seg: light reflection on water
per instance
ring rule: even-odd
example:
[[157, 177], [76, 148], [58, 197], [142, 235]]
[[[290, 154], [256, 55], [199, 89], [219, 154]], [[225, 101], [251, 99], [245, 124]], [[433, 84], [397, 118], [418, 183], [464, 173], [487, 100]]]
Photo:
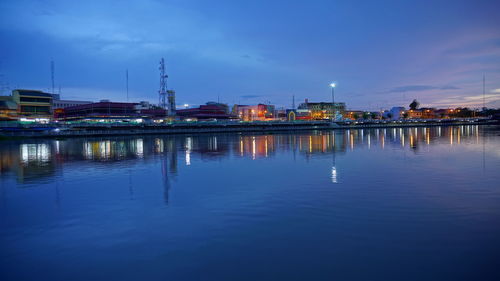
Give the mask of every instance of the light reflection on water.
[[[167, 135], [10, 141], [0, 142], [0, 252], [1, 272], [14, 280], [30, 280], [41, 276], [48, 280], [144, 279], [146, 273], [151, 280], [190, 280], [321, 279], [364, 280], [368, 278], [418, 280], [431, 279], [456, 280], [477, 274], [492, 276], [490, 265], [500, 249], [500, 174], [499, 127], [470, 126], [373, 129], [264, 134]], [[472, 254], [482, 257], [473, 262], [467, 258]], [[211, 272], [210, 277], [199, 278], [200, 272]], [[438, 259], [442, 268], [434, 268]]]

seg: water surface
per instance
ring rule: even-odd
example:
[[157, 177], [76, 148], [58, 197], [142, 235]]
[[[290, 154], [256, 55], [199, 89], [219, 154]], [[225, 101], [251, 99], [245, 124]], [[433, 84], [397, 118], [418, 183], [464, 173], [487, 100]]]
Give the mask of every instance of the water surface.
[[456, 126], [446, 127], [313, 131], [296, 133], [252, 134], [176, 135], [59, 139], [33, 139], [0, 142], [0, 280], [420, 280], [500, 280], [500, 126]]

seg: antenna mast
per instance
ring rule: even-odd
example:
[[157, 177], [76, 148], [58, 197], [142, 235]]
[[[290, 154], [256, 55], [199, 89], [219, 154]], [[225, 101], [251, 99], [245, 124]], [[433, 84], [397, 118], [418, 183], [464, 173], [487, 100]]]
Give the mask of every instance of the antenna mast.
[[165, 65], [164, 58], [161, 58], [159, 67], [160, 73], [160, 81], [159, 100], [159, 107], [166, 109], [167, 105], [166, 105], [167, 85], [167, 81], [168, 75], [166, 75], [165, 70]]
[[483, 73], [483, 111], [485, 108], [485, 76]]
[[126, 89], [127, 99], [127, 103], [129, 100], [129, 81], [128, 68], [126, 71]]
[[51, 74], [52, 90], [52, 94], [55, 94], [55, 65], [53, 60], [51, 60]]

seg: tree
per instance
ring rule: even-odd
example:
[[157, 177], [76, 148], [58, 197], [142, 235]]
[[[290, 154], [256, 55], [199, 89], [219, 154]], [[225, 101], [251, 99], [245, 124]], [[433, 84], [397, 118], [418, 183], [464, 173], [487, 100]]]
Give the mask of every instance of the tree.
[[409, 106], [411, 110], [416, 110], [419, 106], [420, 105], [418, 101], [417, 101], [415, 98]]
[[363, 119], [368, 119], [370, 115], [368, 112], [364, 112], [363, 115]]
[[371, 112], [371, 117], [372, 119], [376, 119], [377, 118], [377, 114], [373, 112], [372, 114]]
[[408, 118], [409, 114], [408, 116], [408, 113], [405, 112], [403, 115], [403, 118], [406, 118], [404, 119]]
[[353, 117], [356, 121], [359, 117], [358, 114], [354, 113], [356, 114], [353, 114]]

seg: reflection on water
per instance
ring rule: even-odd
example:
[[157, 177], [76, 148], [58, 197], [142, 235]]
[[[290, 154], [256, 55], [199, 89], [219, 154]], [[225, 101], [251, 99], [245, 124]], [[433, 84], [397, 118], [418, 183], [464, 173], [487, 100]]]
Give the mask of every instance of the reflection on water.
[[168, 173], [176, 175], [179, 151], [184, 158], [182, 162], [186, 165], [192, 165], [192, 159], [199, 159], [209, 161], [227, 157], [247, 157], [253, 160], [272, 157], [278, 152], [294, 152], [308, 158], [318, 154], [332, 154], [331, 182], [337, 183], [340, 172], [336, 167], [336, 154], [359, 149], [378, 147], [385, 150], [389, 144], [390, 149], [407, 147], [416, 153], [425, 146], [447, 142], [450, 146], [459, 145], [464, 141], [479, 144], [481, 139], [478, 125], [462, 126], [415, 128], [367, 129], [337, 131], [320, 131], [292, 134], [247, 135], [243, 134], [213, 135], [120, 137], [96, 138], [83, 138], [59, 140], [27, 140], [20, 142], [4, 142], [0, 148], [0, 172], [5, 176], [10, 173], [15, 174], [19, 182], [28, 181], [32, 183], [38, 179], [50, 176], [69, 162], [86, 161], [113, 162], [135, 159], [147, 159], [157, 156], [163, 157], [162, 171], [167, 183]]
[[0, 280], [11, 280], [336, 280], [476, 280], [477, 276], [492, 277], [500, 248], [500, 173], [500, 127], [471, 125], [467, 126], [377, 129], [231, 134], [167, 135], [49, 139], [33, 139], [0, 142]]

